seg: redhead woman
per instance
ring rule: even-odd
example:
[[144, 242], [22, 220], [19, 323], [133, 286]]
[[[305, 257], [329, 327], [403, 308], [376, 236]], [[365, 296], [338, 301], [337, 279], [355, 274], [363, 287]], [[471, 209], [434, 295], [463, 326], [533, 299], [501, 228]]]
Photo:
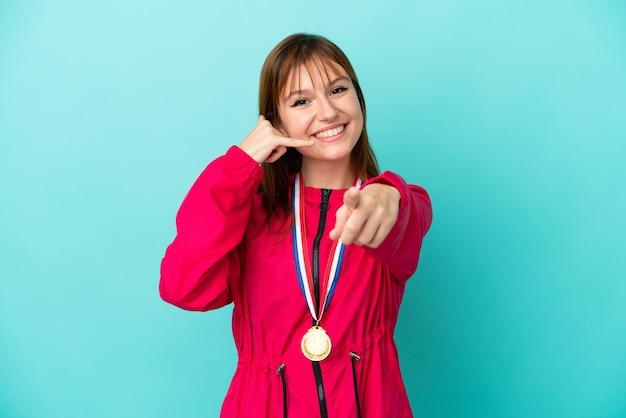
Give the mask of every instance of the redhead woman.
[[422, 241], [432, 222], [430, 198], [422, 187], [407, 184], [400, 176], [388, 171], [381, 174], [367, 136], [365, 100], [355, 73], [344, 52], [324, 37], [298, 33], [283, 40], [269, 53], [261, 72], [259, 98], [259, 120], [245, 139], [208, 165], [190, 189], [176, 216], [177, 235], [166, 251], [161, 268], [160, 292], [162, 299], [185, 310], [208, 311], [234, 302], [232, 326], [239, 362], [222, 407], [221, 417], [331, 417], [396, 418], [413, 417], [401, 374], [393, 335], [406, 282], [416, 270]]

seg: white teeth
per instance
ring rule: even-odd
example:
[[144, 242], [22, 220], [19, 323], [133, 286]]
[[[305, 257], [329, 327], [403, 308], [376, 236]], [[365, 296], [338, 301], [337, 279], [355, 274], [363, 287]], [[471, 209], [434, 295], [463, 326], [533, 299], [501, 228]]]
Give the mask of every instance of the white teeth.
[[344, 129], [344, 125], [339, 126], [339, 127], [320, 132], [316, 134], [315, 133], [315, 137], [320, 138], [326, 138], [337, 135], [343, 131]]

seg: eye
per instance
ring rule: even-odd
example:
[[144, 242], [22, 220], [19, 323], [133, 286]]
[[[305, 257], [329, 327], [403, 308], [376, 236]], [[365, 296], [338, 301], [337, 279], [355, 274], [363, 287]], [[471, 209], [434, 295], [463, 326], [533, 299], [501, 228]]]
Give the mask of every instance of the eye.
[[341, 87], [335, 87], [335, 88], [331, 90], [331, 95], [339, 94], [340, 93], [344, 92], [348, 90], [348, 88], [343, 86], [339, 86]]
[[304, 99], [298, 99], [293, 103], [291, 107], [295, 107], [302, 106], [308, 103], [308, 100]]

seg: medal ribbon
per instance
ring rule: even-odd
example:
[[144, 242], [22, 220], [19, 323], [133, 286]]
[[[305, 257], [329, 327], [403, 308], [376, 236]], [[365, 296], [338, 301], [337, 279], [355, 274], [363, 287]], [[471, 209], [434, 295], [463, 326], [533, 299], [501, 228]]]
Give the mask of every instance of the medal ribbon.
[[[319, 323], [332, 298], [341, 269], [345, 249], [345, 245], [339, 239], [333, 242], [331, 249], [332, 258], [328, 261], [322, 282], [323, 297], [318, 318], [313, 297], [314, 292], [313, 287], [313, 279], [311, 271], [311, 263], [308, 251], [306, 251], [307, 244], [305, 214], [304, 187], [304, 182], [300, 174], [297, 172], [294, 183], [292, 197], [292, 205], [295, 217], [295, 227], [292, 233], [293, 248], [298, 282], [305, 299], [310, 312], [315, 321]], [[358, 178], [353, 185], [357, 187], [361, 187], [362, 181]]]

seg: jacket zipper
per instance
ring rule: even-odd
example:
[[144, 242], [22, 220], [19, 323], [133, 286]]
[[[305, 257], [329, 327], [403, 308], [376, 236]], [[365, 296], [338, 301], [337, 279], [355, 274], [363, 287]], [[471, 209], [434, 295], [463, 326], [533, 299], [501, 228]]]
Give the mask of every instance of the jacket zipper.
[[[312, 271], [314, 290], [316, 312], [319, 318], [320, 305], [320, 269], [319, 250], [321, 239], [323, 235], [325, 227], [327, 214], [329, 207], [329, 198], [332, 190], [328, 189], [322, 189], [322, 200], [320, 206], [320, 216], [318, 226], [318, 230], [314, 240], [312, 252]], [[326, 402], [326, 398], [324, 390], [320, 363], [317, 361], [312, 361], [313, 368], [316, 384], [321, 418], [328, 418]], [[317, 325], [314, 319], [312, 325]]]

